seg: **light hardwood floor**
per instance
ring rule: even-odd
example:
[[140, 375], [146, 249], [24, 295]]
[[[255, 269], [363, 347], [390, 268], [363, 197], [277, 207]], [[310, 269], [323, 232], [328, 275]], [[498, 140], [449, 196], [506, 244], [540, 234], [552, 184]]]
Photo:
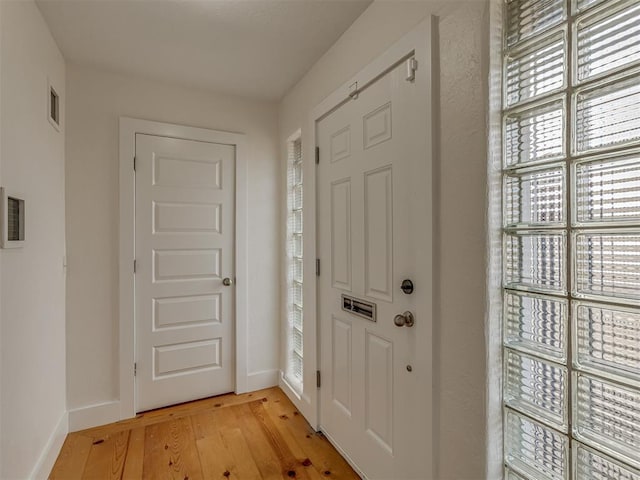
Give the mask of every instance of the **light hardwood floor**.
[[69, 434], [49, 478], [68, 480], [84, 478], [123, 479], [175, 479], [184, 480], [217, 479], [225, 480], [282, 479], [360, 479], [357, 475], [323, 435], [315, 432], [280, 389], [273, 388], [238, 396], [230, 394], [143, 413], [132, 419]]

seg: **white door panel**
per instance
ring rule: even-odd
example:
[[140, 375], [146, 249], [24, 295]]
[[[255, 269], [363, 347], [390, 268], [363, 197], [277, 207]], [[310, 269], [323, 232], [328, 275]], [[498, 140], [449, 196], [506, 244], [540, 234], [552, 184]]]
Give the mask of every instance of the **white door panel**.
[[[317, 135], [320, 157], [317, 175], [318, 201], [318, 247], [320, 260], [331, 269], [318, 280], [318, 295], [320, 334], [320, 360], [323, 383], [320, 393], [320, 421], [322, 430], [339, 446], [369, 479], [430, 479], [431, 465], [430, 419], [431, 397], [431, 323], [430, 266], [431, 204], [431, 168], [425, 132], [419, 130], [428, 126], [424, 97], [426, 77], [418, 77], [414, 83], [405, 80], [406, 70], [403, 64], [384, 75], [317, 123]], [[341, 298], [344, 294], [376, 304], [377, 321], [373, 322], [342, 309]], [[397, 327], [393, 317], [406, 311], [412, 312], [416, 318], [414, 327]], [[416, 292], [408, 296], [400, 289], [403, 279], [412, 279]]]
[[137, 134], [136, 139], [136, 354], [137, 371], [136, 382], [137, 412], [232, 391], [234, 387], [233, 288], [223, 286], [223, 277], [234, 278], [234, 188], [235, 150], [233, 146]]

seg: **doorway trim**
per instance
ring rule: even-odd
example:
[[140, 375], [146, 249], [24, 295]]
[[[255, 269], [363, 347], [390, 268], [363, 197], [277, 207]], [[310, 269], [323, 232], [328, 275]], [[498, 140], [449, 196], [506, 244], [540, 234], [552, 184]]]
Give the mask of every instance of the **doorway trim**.
[[235, 298], [235, 393], [248, 392], [248, 333], [247, 329], [248, 271], [247, 255], [248, 251], [248, 204], [246, 145], [246, 136], [242, 134], [137, 119], [120, 116], [119, 123], [119, 307], [119, 371], [120, 405], [119, 420], [136, 416], [134, 367], [135, 357], [135, 279], [133, 269], [135, 253], [135, 177], [134, 173], [135, 139], [136, 133], [187, 140], [233, 145], [236, 149], [235, 202], [235, 272], [236, 279]]
[[[321, 424], [319, 398], [319, 390], [316, 385], [316, 378], [320, 363], [320, 335], [318, 317], [319, 306], [317, 298], [318, 283], [316, 273], [317, 243], [317, 168], [316, 159], [317, 136], [316, 126], [318, 121], [346, 102], [350, 101], [354, 94], [353, 85], [359, 90], [364, 89], [393, 67], [413, 56], [418, 62], [418, 69], [426, 67], [430, 73], [427, 96], [428, 110], [428, 131], [424, 133], [431, 148], [428, 159], [434, 169], [437, 156], [437, 141], [438, 137], [436, 117], [437, 113], [437, 83], [440, 75], [437, 68], [438, 52], [438, 17], [430, 15], [426, 17], [386, 50], [378, 55], [358, 72], [312, 109], [302, 129], [303, 158], [307, 159], [303, 164], [305, 216], [303, 221], [304, 281], [303, 294], [304, 302], [304, 350], [303, 391], [300, 395], [281, 379], [279, 385], [315, 430], [320, 430]], [[433, 379], [434, 360], [432, 359], [428, 375]], [[433, 279], [427, 289], [433, 300]], [[429, 437], [429, 450], [433, 453], [433, 439]], [[434, 271], [432, 255], [430, 265], [432, 278]], [[430, 330], [429, 337], [432, 338], [433, 325], [429, 325]], [[433, 245], [425, 246], [431, 253]], [[433, 221], [435, 211], [429, 213]], [[433, 403], [434, 409], [436, 405], [434, 398]]]

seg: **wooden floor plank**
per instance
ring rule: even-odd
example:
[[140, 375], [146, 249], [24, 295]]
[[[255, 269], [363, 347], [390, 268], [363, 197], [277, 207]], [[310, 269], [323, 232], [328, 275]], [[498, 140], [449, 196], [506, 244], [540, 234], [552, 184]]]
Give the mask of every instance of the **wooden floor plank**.
[[238, 427], [234, 429], [226, 429], [221, 432], [221, 436], [225, 444], [231, 453], [233, 457], [238, 474], [237, 478], [242, 479], [246, 478], [250, 480], [263, 478], [260, 474], [259, 469], [254, 460], [249, 447], [242, 432]]
[[116, 433], [93, 441], [91, 448], [82, 477], [89, 479], [115, 479], [119, 480], [121, 478], [128, 447], [129, 431]]
[[[307, 436], [312, 430], [310, 426], [306, 423], [292, 426], [294, 422], [289, 418], [300, 414], [293, 406], [293, 411], [290, 409], [280, 408], [282, 402], [271, 400], [262, 404], [272, 420], [280, 435], [287, 444], [294, 455], [299, 461], [301, 466], [305, 468], [311, 478], [316, 479], [327, 478], [327, 472], [334, 471], [335, 475], [341, 473], [341, 468], [334, 469], [332, 464], [326, 462], [323, 455], [311, 448], [305, 448], [309, 442]], [[339, 478], [354, 478], [352, 477], [338, 477]]]
[[77, 434], [72, 434], [67, 436], [60, 453], [49, 477], [52, 480], [64, 480], [81, 478], [85, 468], [93, 442], [93, 438]]
[[216, 432], [203, 438], [197, 439], [196, 443], [201, 464], [204, 478], [208, 479], [225, 480], [229, 478], [238, 478], [237, 470], [233, 456], [223, 441], [220, 432]]
[[137, 427], [130, 431], [129, 442], [129, 446], [124, 466], [122, 478], [125, 479], [138, 479], [143, 477], [143, 467], [145, 444], [145, 427]]
[[87, 478], [160, 479], [197, 480], [204, 479], [235, 480], [288, 480], [292, 478], [306, 480], [355, 479], [359, 478], [346, 462], [322, 435], [316, 434], [280, 389], [272, 388], [249, 394], [221, 396], [149, 412], [129, 420], [69, 434], [49, 478], [67, 480]]
[[342, 479], [356, 479], [360, 478], [353, 470], [346, 460], [341, 456], [322, 434], [316, 432], [308, 423], [282, 391], [278, 390], [264, 405], [269, 412], [271, 417], [279, 420], [274, 420], [287, 429], [300, 446], [316, 468], [320, 472], [325, 476]]
[[198, 449], [205, 478], [223, 480], [234, 479], [260, 480], [262, 477], [257, 467], [242, 433], [239, 428], [227, 428], [197, 441]]
[[191, 423], [189, 417], [185, 417], [152, 425], [146, 427], [143, 477], [154, 479], [197, 480], [203, 479], [202, 470]]
[[283, 465], [288, 477], [296, 476], [295, 478], [306, 479], [315, 478], [312, 470], [307, 471], [305, 464], [306, 456], [302, 455], [296, 457], [291, 448], [295, 449], [295, 445], [289, 444], [281, 434], [274, 421], [270, 417], [264, 407], [264, 404], [269, 402], [252, 402], [247, 404], [253, 415], [257, 420], [270, 443], [273, 449]]
[[268, 480], [279, 480], [287, 477], [288, 465], [283, 465], [282, 459], [273, 448], [272, 444], [262, 428], [258, 420], [254, 417], [252, 412], [247, 404], [232, 407], [238, 419], [240, 428], [263, 479]]
[[216, 434], [223, 429], [236, 428], [238, 427], [237, 419], [232, 409], [218, 409], [195, 414], [191, 417], [194, 433], [197, 440]]
[[116, 422], [106, 425], [82, 430], [76, 433], [82, 434], [86, 436], [100, 437], [142, 426], [147, 426], [173, 419], [191, 416], [197, 413], [210, 411], [236, 405], [241, 404], [258, 399], [266, 398], [274, 394], [274, 389], [267, 389], [249, 393], [237, 395], [235, 394], [227, 394], [186, 403], [150, 411], [138, 414], [136, 417]]

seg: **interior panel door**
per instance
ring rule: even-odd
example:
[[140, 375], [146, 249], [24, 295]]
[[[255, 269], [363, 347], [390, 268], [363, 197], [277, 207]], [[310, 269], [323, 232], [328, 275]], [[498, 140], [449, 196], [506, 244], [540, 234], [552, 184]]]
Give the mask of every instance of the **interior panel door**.
[[234, 391], [233, 287], [223, 285], [224, 277], [234, 279], [235, 151], [234, 146], [138, 134], [136, 138], [136, 273], [135, 277], [136, 390], [137, 412]]

